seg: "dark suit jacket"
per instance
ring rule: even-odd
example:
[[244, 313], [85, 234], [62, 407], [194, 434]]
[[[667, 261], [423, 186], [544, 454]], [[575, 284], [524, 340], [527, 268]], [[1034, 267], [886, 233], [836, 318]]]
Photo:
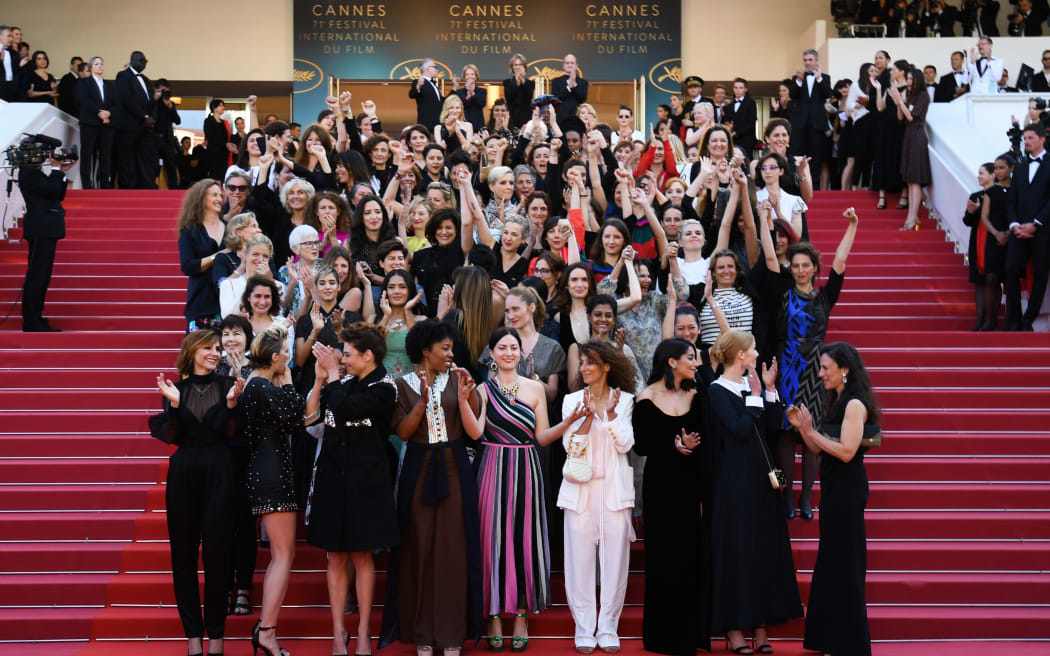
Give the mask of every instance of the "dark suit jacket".
[[1016, 166], [1008, 194], [1007, 213], [1009, 222], [1028, 223], [1038, 220], [1046, 227], [1050, 227], [1050, 163], [1048, 153], [1044, 151], [1043, 160], [1033, 180], [1029, 182], [1029, 160], [1027, 156], [1021, 159]]
[[23, 71], [19, 65], [20, 59], [17, 52], [11, 49], [7, 49], [4, 56], [9, 58], [12, 78], [10, 81], [5, 80], [2, 71], [2, 64], [0, 64], [0, 100], [4, 100], [11, 102], [16, 100], [21, 90]]
[[153, 97], [153, 86], [148, 77], [142, 75], [146, 88], [145, 92], [130, 68], [117, 73], [114, 86], [115, 94], [112, 123], [117, 130], [130, 131], [135, 131], [142, 127], [145, 117], [152, 116], [154, 102]]
[[531, 119], [532, 108], [531, 103], [535, 90], [535, 82], [527, 77], [521, 85], [517, 84], [514, 77], [503, 80], [504, 95], [510, 112], [510, 120], [513, 127], [520, 128]]
[[466, 88], [457, 89], [454, 93], [459, 96], [464, 106], [464, 116], [462, 120], [469, 122], [477, 133], [484, 127], [484, 115], [483, 110], [485, 106], [487, 97], [486, 90], [482, 87], [476, 87], [474, 95], [468, 99]]
[[1009, 24], [1010, 36], [1042, 36], [1043, 32], [1042, 28], [1047, 17], [1046, 13], [1034, 7], [1027, 16], [1020, 24]]
[[[1000, 3], [995, 0], [986, 0], [983, 7], [980, 8], [980, 29], [982, 34], [987, 36], [996, 37], [1000, 36], [997, 24], [997, 17], [1000, 7]], [[975, 25], [977, 22], [977, 9], [976, 5], [972, 4], [962, 9], [962, 15], [963, 31], [965, 36], [971, 36], [976, 34]]]
[[823, 72], [820, 81], [814, 81], [812, 96], [805, 79], [800, 83], [794, 78], [789, 83], [790, 95], [792, 108], [791, 121], [794, 128], [806, 126], [814, 129], [823, 130], [827, 127], [827, 115], [823, 105], [833, 94], [828, 75]]
[[733, 144], [740, 147], [749, 158], [756, 140], [755, 128], [757, 117], [757, 108], [756, 103], [749, 95], [745, 95], [742, 100], [739, 109], [734, 110], [735, 104], [735, 99], [728, 103], [726, 109], [726, 120], [733, 122]]
[[571, 91], [568, 87], [568, 75], [562, 75], [551, 82], [551, 93], [561, 101], [557, 116], [559, 120], [569, 116], [575, 116], [579, 105], [587, 101], [588, 91], [588, 82], [577, 74], [576, 84]]
[[936, 27], [939, 27], [939, 33], [942, 37], [951, 36], [955, 36], [955, 24], [959, 19], [959, 9], [946, 4], [940, 14], [929, 13], [924, 16], [925, 22], [928, 28], [932, 31], [937, 32]]
[[72, 116], [78, 116], [77, 101], [77, 83], [80, 78], [72, 73], [66, 73], [59, 82], [57, 90], [59, 94], [58, 101], [58, 105], [59, 109]]
[[[105, 93], [105, 98], [100, 97], [98, 85], [92, 77], [77, 80], [77, 102], [79, 110], [79, 122], [84, 125], [97, 126], [103, 125], [97, 114], [101, 110], [108, 110], [112, 112], [115, 99], [115, 94], [112, 82], [103, 80], [103, 86]], [[113, 125], [113, 116], [111, 115], [110, 127]]]
[[953, 71], [942, 76], [938, 83], [934, 98], [934, 102], [949, 102], [955, 98], [955, 91], [957, 86]]
[[435, 83], [425, 82], [418, 91], [415, 81], [409, 88], [409, 98], [416, 100], [417, 110], [417, 123], [424, 125], [431, 132], [439, 122], [443, 100]]
[[47, 176], [39, 167], [26, 166], [19, 169], [19, 186], [26, 204], [26, 212], [23, 235], [28, 238], [38, 238], [61, 239], [65, 237], [64, 211], [62, 204], [67, 188], [65, 175], [62, 171], [55, 169]]
[[1033, 74], [1031, 81], [1031, 86], [1030, 90], [1033, 92], [1050, 92], [1050, 83], [1049, 85], [1042, 69], [1043, 68], [1038, 68]]

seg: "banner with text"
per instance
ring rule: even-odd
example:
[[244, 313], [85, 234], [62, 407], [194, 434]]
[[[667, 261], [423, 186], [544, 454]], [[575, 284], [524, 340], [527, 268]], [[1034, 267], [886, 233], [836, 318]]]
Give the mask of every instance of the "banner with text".
[[[591, 81], [645, 79], [646, 115], [651, 122], [658, 104], [667, 102], [668, 93], [679, 93], [681, 78], [681, 0], [600, 3], [575, 0], [531, 0], [515, 3], [467, 3], [436, 0], [361, 3], [294, 0], [294, 110], [295, 120], [307, 126], [324, 106], [330, 79], [407, 80], [418, 77], [423, 57], [435, 58], [442, 79], [461, 76], [465, 64], [475, 64], [484, 80], [501, 80], [509, 76], [510, 55], [521, 52], [529, 62], [528, 77], [553, 79], [563, 74], [560, 63], [566, 53], [576, 54], [581, 76]], [[612, 116], [602, 119], [614, 125]]]

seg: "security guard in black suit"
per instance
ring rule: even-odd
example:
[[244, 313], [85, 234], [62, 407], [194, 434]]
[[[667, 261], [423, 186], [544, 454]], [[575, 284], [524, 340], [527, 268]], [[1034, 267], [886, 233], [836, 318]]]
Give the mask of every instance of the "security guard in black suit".
[[51, 158], [51, 174], [46, 174], [37, 166], [24, 166], [19, 169], [18, 183], [27, 207], [23, 225], [23, 237], [28, 243], [29, 249], [26, 275], [22, 297], [23, 332], [60, 332], [59, 328], [51, 327], [43, 316], [45, 298], [50, 282], [56, 250], [57, 241], [65, 237], [64, 211], [62, 204], [67, 188], [66, 173], [74, 162], [64, 162]]

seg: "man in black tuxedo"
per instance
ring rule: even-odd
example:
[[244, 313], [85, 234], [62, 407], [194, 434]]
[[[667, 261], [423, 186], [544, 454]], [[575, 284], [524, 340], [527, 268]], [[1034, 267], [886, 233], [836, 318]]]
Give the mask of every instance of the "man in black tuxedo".
[[[99, 188], [112, 188], [112, 166], [111, 161], [114, 139], [112, 116], [115, 94], [112, 83], [103, 79], [104, 71], [104, 62], [101, 57], [92, 57], [89, 66], [92, 75], [77, 81], [77, 100], [81, 142], [80, 153], [80, 172], [82, 188], [86, 189]], [[97, 177], [93, 178], [96, 159], [98, 167]]]
[[792, 128], [791, 149], [793, 155], [805, 155], [812, 158], [811, 170], [820, 171], [822, 155], [825, 151], [829, 126], [827, 115], [824, 105], [832, 96], [830, 81], [827, 76], [823, 76], [819, 64], [819, 54], [810, 48], [803, 53], [803, 70], [798, 71], [794, 80], [789, 86], [792, 106], [791, 119]]
[[[1005, 277], [1007, 303], [1006, 310], [1006, 331], [1030, 331], [1040, 311], [1050, 271], [1050, 177], [1050, 165], [1045, 148], [1046, 135], [1043, 127], [1037, 123], [1024, 127], [1023, 138], [1026, 155], [1016, 166], [1008, 195], [1008, 216], [1010, 231], [1007, 254]], [[1030, 260], [1033, 270], [1028, 308], [1022, 317], [1020, 280], [1025, 274]]]
[[959, 9], [946, 4], [944, 0], [928, 0], [923, 16], [927, 29], [935, 36], [947, 37], [951, 36], [955, 36], [954, 25], [959, 19]]
[[15, 101], [20, 90], [22, 67], [17, 51], [12, 48], [13, 40], [12, 29], [7, 26], [0, 25], [0, 100], [11, 102]]
[[77, 116], [76, 101], [76, 84], [80, 77], [78, 73], [78, 69], [83, 60], [78, 56], [73, 56], [70, 61], [70, 69], [60, 80], [57, 88], [58, 94], [58, 106], [60, 110], [72, 116]]
[[738, 77], [733, 81], [733, 88], [734, 100], [727, 106], [726, 119], [731, 128], [734, 146], [740, 147], [743, 151], [746, 158], [751, 159], [756, 141], [755, 127], [757, 118], [757, 104], [748, 94], [748, 84], [745, 79]]
[[998, 37], [1000, 33], [997, 24], [997, 15], [1001, 4], [995, 0], [964, 0], [961, 19], [964, 36], [982, 36]]
[[43, 316], [44, 304], [52, 273], [57, 241], [65, 237], [64, 211], [62, 204], [67, 188], [67, 179], [65, 173], [73, 164], [51, 158], [52, 171], [47, 176], [39, 167], [25, 166], [19, 169], [18, 183], [26, 204], [26, 212], [23, 225], [23, 237], [28, 243], [29, 250], [27, 268], [22, 297], [22, 331], [27, 332], [61, 332], [58, 328], [51, 327]]
[[443, 100], [437, 83], [438, 69], [433, 59], [428, 58], [423, 61], [421, 68], [423, 75], [409, 88], [409, 98], [415, 100], [417, 108], [417, 123], [422, 125], [431, 131], [439, 124]]
[[160, 77], [155, 83], [154, 98], [155, 102], [153, 117], [155, 122], [156, 140], [156, 145], [159, 158], [163, 163], [167, 179], [168, 189], [175, 189], [178, 185], [178, 180], [176, 159], [178, 147], [173, 131], [173, 126], [180, 124], [181, 120], [175, 104], [171, 98], [171, 90], [168, 80]]
[[155, 172], [158, 157], [155, 146], [151, 142], [150, 137], [154, 136], [154, 89], [149, 79], [142, 74], [148, 61], [141, 51], [133, 51], [128, 68], [118, 73], [115, 82], [115, 100], [113, 108], [113, 125], [116, 132], [116, 161], [120, 188], [156, 189]]
[[588, 81], [579, 76], [576, 57], [572, 54], [568, 54], [564, 57], [563, 64], [564, 75], [554, 79], [551, 84], [551, 93], [561, 101], [556, 118], [560, 121], [570, 116], [575, 116], [579, 105], [587, 101], [588, 93]]
[[942, 76], [938, 83], [934, 98], [934, 102], [949, 102], [957, 97], [966, 93], [969, 89], [969, 71], [964, 67], [965, 54], [961, 51], [954, 51], [951, 56], [952, 71]]
[[1047, 4], [1046, 0], [1042, 0], [1039, 6], [1035, 6], [1032, 0], [1017, 0], [1017, 13], [1008, 16], [1008, 35], [1013, 36], [1041, 36], [1043, 24], [1048, 16], [1045, 8]]
[[1041, 92], [1043, 93], [1050, 92], [1050, 50], [1043, 50], [1041, 57], [1042, 69], [1033, 74], [1030, 85], [1031, 92]]

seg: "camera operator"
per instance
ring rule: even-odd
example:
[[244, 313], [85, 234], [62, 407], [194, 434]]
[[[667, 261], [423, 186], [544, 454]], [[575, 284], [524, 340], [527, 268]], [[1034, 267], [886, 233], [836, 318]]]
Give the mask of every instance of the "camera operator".
[[172, 100], [170, 86], [167, 79], [160, 78], [155, 81], [153, 115], [157, 137], [157, 149], [166, 174], [168, 189], [174, 189], [178, 187], [176, 155], [179, 150], [173, 131], [173, 125], [178, 125], [181, 121], [177, 110], [177, 106]]
[[65, 237], [64, 211], [62, 204], [67, 188], [66, 172], [74, 165], [75, 161], [55, 159], [56, 151], [50, 159], [52, 169], [49, 175], [44, 173], [40, 167], [29, 165], [20, 167], [18, 181], [26, 206], [23, 230], [23, 236], [29, 247], [27, 268], [22, 297], [23, 332], [62, 332], [59, 328], [50, 326], [43, 314], [46, 293], [49, 287], [58, 240]]

